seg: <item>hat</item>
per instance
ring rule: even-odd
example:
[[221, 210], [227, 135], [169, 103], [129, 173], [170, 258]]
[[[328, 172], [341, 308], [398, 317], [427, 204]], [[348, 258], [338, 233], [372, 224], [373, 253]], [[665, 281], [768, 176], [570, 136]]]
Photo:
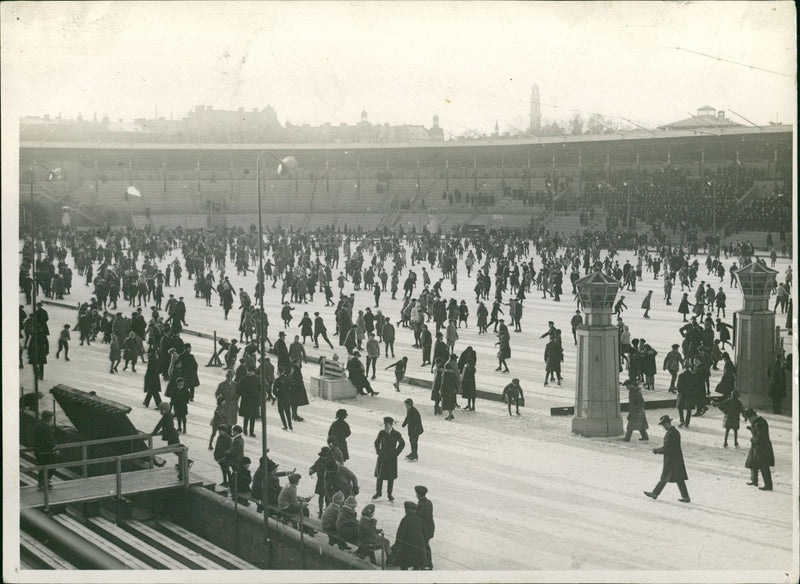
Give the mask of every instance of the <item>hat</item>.
[[316, 316], [319, 316], [319, 312], [314, 312], [315, 317]]
[[223, 423], [224, 424], [219, 424], [217, 428], [220, 432], [221, 431], [227, 432], [229, 429], [228, 425]]
[[348, 414], [346, 409], [338, 409], [336, 413], [336, 418], [342, 418], [347, 416]]
[[375, 505], [370, 503], [371, 504], [366, 505], [362, 510], [362, 515], [371, 518], [374, 516], [375, 509]]
[[358, 351], [354, 351], [353, 354], [354, 357], [360, 357], [360, 352]]
[[333, 496], [333, 502], [339, 505], [340, 505], [344, 504], [345, 500], [345, 496], [344, 495], [341, 491], [337, 491]]
[[243, 431], [241, 426], [237, 424], [232, 427], [232, 431], [235, 432], [242, 433]]
[[296, 483], [300, 480], [301, 476], [300, 474], [296, 473], [291, 473], [288, 478], [291, 483]]
[[48, 419], [53, 418], [54, 415], [52, 411], [48, 410], [46, 410], [41, 413], [41, 418], [44, 419]]
[[672, 422], [672, 419], [667, 415], [662, 415], [659, 420], [658, 424], [660, 425], [664, 425]]
[[420, 496], [424, 496], [427, 494], [428, 490], [425, 486], [419, 485], [418, 485], [414, 487], [416, 494]]
[[330, 448], [327, 446], [323, 446], [318, 454], [318, 456], [323, 457], [327, 457], [331, 455]]
[[519, 384], [519, 382], [520, 382], [518, 378], [513, 378], [512, 381], [513, 384]]
[[357, 504], [356, 498], [354, 496], [351, 496], [347, 497], [344, 503], [344, 505], [353, 509], [355, 509], [355, 508]]
[[385, 424], [392, 424], [394, 423], [394, 419], [392, 417], [388, 416], [387, 416], [383, 418], [384, 425]]
[[411, 510], [416, 510], [418, 506], [415, 502], [411, 501], [405, 501], [404, 503], [404, 507], [406, 511]]
[[283, 337], [285, 336], [285, 332], [281, 331], [279, 333], [279, 337]]
[[251, 460], [250, 458], [246, 456], [241, 459], [241, 463], [242, 465], [246, 465], [251, 464]]
[[671, 346], [673, 350], [677, 350], [679, 347], [679, 345], [677, 344], [672, 344], [672, 346]]
[[756, 415], [756, 411], [752, 408], [747, 408], [744, 412], [744, 417], [749, 419], [749, 418], [757, 416]]
[[271, 460], [269, 460], [267, 464], [267, 469], [268, 471], [272, 471], [276, 469], [279, 465], [273, 461]]
[[413, 400], [410, 398], [408, 398], [404, 400], [404, 402], [405, 404], [413, 406]]

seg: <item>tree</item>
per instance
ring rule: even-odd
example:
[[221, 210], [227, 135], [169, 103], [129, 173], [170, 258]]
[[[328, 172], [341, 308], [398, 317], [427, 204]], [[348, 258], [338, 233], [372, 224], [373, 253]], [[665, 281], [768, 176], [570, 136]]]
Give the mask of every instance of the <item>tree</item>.
[[579, 135], [584, 133], [584, 120], [580, 114], [575, 114], [569, 121], [569, 128], [570, 134], [575, 135]]

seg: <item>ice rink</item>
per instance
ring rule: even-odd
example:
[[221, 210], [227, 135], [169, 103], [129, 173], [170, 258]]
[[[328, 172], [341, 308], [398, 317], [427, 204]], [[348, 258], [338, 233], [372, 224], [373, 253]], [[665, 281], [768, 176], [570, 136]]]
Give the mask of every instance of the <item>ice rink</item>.
[[[452, 423], [435, 416], [428, 389], [403, 384], [399, 393], [392, 388], [393, 372], [382, 369], [394, 360], [378, 359], [378, 379], [372, 385], [381, 395], [333, 403], [312, 396], [308, 377], [317, 375], [317, 366], [309, 363], [303, 370], [311, 403], [300, 411], [306, 421], [295, 423], [294, 432], [282, 432], [276, 408], [268, 407], [269, 456], [284, 470], [299, 469], [299, 494], [312, 496], [315, 480], [307, 475], [339, 407], [347, 408], [351, 430], [349, 468], [357, 474], [361, 487], [357, 509], [368, 503], [374, 489], [374, 440], [385, 415], [404, 418], [403, 400], [412, 396], [422, 415], [425, 432], [420, 438], [418, 463], [400, 459], [393, 503], [379, 498], [375, 517], [392, 541], [406, 500], [415, 500], [413, 486], [425, 484], [434, 507], [437, 534], [431, 542], [435, 570], [638, 570], [789, 571], [793, 563], [792, 418], [760, 412], [769, 423], [775, 453], [774, 492], [762, 492], [746, 484], [750, 473], [744, 466], [750, 438], [743, 421], [739, 448], [723, 448], [722, 412], [714, 408], [681, 431], [691, 504], [678, 503], [678, 489], [671, 483], [656, 502], [643, 495], [660, 477], [662, 458], [651, 453], [664, 438], [657, 419], [664, 413], [677, 417], [676, 409], [647, 410], [651, 442], [621, 442], [621, 437], [588, 439], [572, 434], [570, 416], [550, 416], [550, 407], [574, 405], [575, 351], [568, 323], [576, 307], [566, 277], [562, 302], [545, 299], [533, 288], [524, 304], [523, 333], [512, 332], [510, 374], [495, 373], [496, 335], [477, 335], [474, 273], [469, 279], [462, 261], [457, 291], [445, 280], [442, 295], [466, 300], [470, 309], [469, 328], [459, 330], [456, 353], [471, 345], [477, 350], [477, 387], [499, 393], [512, 377], [519, 377], [527, 400], [521, 416], [510, 418], [503, 403], [478, 399], [476, 412], [457, 411]], [[141, 430], [149, 432], [159, 419], [155, 409], [142, 406], [145, 364], [139, 364], [137, 373], [108, 374], [108, 345], [79, 346], [77, 331], [73, 335], [69, 363], [54, 358], [58, 329], [77, 320], [75, 310], [48, 306], [51, 350], [40, 387], [45, 392], [59, 382], [131, 406], [130, 420]], [[645, 272], [636, 292], [624, 291], [628, 310], [622, 315], [634, 338], [644, 338], [658, 351], [656, 391], [643, 391], [646, 400], [668, 398], [669, 375], [659, 370], [672, 342], [680, 342], [679, 285], [674, 286], [671, 307], [663, 303], [663, 280]], [[198, 360], [201, 385], [189, 410], [189, 433], [181, 438], [189, 446], [196, 473], [219, 481], [221, 475], [207, 448], [216, 385], [223, 380], [223, 369], [205, 367], [213, 348], [210, 340], [184, 334]], [[186, 297], [188, 329], [238, 339], [238, 301], [226, 322], [215, 294], [210, 308], [195, 293], [184, 271], [182, 287], [165, 288], [165, 294]], [[543, 386], [545, 333], [549, 319], [562, 329], [564, 345], [563, 386]], [[431, 379], [409, 329], [397, 327], [396, 357], [409, 356], [408, 376]], [[287, 343], [298, 333], [303, 311], [322, 313], [335, 346], [333, 307], [324, 308], [324, 295], [318, 294], [313, 304], [295, 305], [293, 327], [287, 330]], [[725, 259], [725, 282], [707, 274], [702, 253], [698, 278], [724, 288], [728, 297], [727, 323], [742, 304], [741, 292], [729, 286], [728, 270], [735, 258]], [[269, 337], [274, 341], [281, 327], [279, 287], [266, 289], [265, 306], [270, 319]], [[72, 292], [63, 302], [75, 304], [90, 299], [91, 292], [75, 269]], [[226, 271], [236, 289], [243, 287], [253, 296], [256, 275], [238, 276], [230, 259]], [[387, 292], [381, 296], [380, 310], [397, 322], [401, 305], [402, 289], [394, 301]], [[256, 462], [260, 454], [261, 428], [257, 423], [256, 438], [246, 438], [246, 454]], [[371, 291], [358, 291], [354, 311], [375, 306]], [[641, 301], [650, 289], [654, 291], [650, 320], [642, 319]], [[32, 387], [31, 369], [26, 360], [19, 382], [29, 392]], [[316, 351], [310, 341], [305, 347], [309, 355], [333, 355], [327, 347]], [[791, 261], [779, 259], [776, 268], [781, 282]], [[635, 263], [632, 251], [623, 251], [617, 259]], [[128, 302], [120, 299], [118, 310], [129, 316]], [[434, 283], [441, 272], [425, 263]], [[722, 374], [712, 370], [711, 392]], [[346, 359], [346, 349], [337, 346], [335, 352]], [[777, 323], [783, 326], [786, 318], [778, 312]], [[176, 251], [159, 266], [180, 255]], [[142, 308], [149, 320], [149, 305]], [[6, 367], [14, 363], [6, 354]]]

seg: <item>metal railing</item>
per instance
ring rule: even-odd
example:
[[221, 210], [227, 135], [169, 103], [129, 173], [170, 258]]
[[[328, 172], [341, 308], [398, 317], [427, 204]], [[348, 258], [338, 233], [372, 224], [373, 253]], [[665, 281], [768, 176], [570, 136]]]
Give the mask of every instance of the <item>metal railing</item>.
[[[179, 477], [185, 487], [189, 487], [188, 458], [188, 448], [184, 445], [176, 445], [116, 456], [111, 456], [88, 460], [34, 466], [25, 468], [23, 472], [43, 472], [42, 483], [44, 498], [44, 508], [48, 513], [50, 505], [50, 490], [48, 486], [49, 474], [53, 471], [60, 469], [100, 464], [116, 463], [115, 478], [116, 520], [119, 524], [120, 516], [120, 505], [122, 497], [122, 465], [123, 461], [145, 458], [149, 458], [152, 466], [152, 458], [158, 455], [174, 453], [179, 457]], [[74, 443], [68, 447], [74, 447]]]
[[[153, 451], [153, 436], [145, 433], [140, 434], [85, 441], [71, 443], [57, 444], [59, 450], [81, 449], [81, 459], [76, 463], [82, 463], [82, 477], [88, 477], [88, 465], [93, 463], [94, 459], [90, 459], [88, 455], [89, 447], [123, 442], [146, 441], [148, 451]], [[20, 455], [24, 453], [33, 453], [36, 449], [32, 447], [19, 448]], [[148, 468], [153, 468], [152, 457], [149, 461]], [[26, 471], [31, 470], [28, 467]]]

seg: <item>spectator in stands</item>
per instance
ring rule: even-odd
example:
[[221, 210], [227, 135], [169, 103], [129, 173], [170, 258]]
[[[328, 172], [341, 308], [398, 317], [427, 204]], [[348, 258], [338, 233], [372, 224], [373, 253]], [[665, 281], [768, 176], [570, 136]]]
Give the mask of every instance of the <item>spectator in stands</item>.
[[347, 543], [358, 544], [358, 523], [356, 511], [357, 502], [354, 496], [350, 496], [345, 499], [344, 503], [339, 510], [336, 522], [336, 528], [337, 538]]
[[343, 540], [338, 538], [336, 526], [340, 510], [346, 499], [343, 493], [338, 492], [333, 495], [331, 503], [325, 509], [322, 515], [321, 521], [323, 532], [329, 536], [329, 545], [337, 545], [341, 549], [347, 548]]
[[229, 426], [225, 423], [218, 425], [218, 434], [213, 453], [214, 459], [219, 466], [222, 474], [222, 478], [221, 487], [228, 487], [231, 472], [226, 455], [230, 449], [232, 440], [229, 431]]
[[[54, 435], [53, 424], [53, 411], [46, 410], [41, 413], [40, 419], [36, 425], [34, 439], [34, 454], [38, 465], [47, 465], [56, 463], [60, 458], [60, 452], [57, 447]], [[43, 470], [39, 472], [39, 489], [51, 488], [52, 469], [48, 475], [46, 485], [45, 482], [45, 474]]]

